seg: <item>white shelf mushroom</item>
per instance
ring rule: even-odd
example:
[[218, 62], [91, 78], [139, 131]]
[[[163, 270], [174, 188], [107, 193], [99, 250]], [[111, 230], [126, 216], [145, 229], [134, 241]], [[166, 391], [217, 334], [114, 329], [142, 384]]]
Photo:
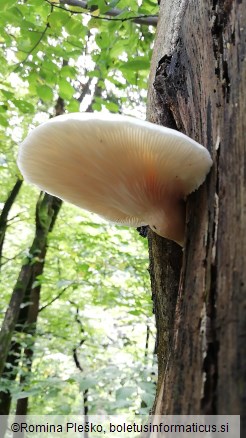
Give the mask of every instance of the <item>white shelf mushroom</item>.
[[208, 151], [204, 147], [180, 132], [131, 117], [111, 114], [73, 113], [53, 118], [34, 129], [27, 137], [20, 146], [18, 158], [18, 165], [25, 179], [29, 182], [35, 184], [38, 188], [89, 211], [96, 213], [106, 219], [119, 224], [136, 227], [147, 225], [159, 235], [173, 240], [182, 245], [184, 238], [185, 215], [184, 206], [184, 199], [202, 184], [212, 165], [212, 161]]

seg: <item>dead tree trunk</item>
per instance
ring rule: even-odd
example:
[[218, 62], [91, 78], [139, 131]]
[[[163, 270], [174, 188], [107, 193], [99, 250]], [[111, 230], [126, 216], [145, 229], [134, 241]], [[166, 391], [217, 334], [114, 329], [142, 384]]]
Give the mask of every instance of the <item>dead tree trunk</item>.
[[182, 131], [208, 148], [213, 158], [214, 166], [204, 185], [187, 199], [186, 240], [183, 255], [175, 243], [166, 242], [152, 233], [149, 240], [151, 264], [150, 268], [153, 291], [155, 297], [158, 335], [159, 382], [155, 409], [156, 413], [171, 414], [241, 414], [241, 430], [246, 431], [246, 344], [245, 340], [246, 332], [246, 180], [245, 176], [246, 80], [246, 0], [162, 0], [160, 7], [160, 13], [151, 71], [148, 105], [148, 119]]

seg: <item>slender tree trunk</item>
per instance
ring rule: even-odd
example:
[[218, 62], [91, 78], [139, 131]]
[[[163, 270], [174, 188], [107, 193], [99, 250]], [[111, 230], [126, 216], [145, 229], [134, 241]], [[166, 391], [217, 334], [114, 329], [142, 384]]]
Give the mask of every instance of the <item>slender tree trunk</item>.
[[23, 182], [23, 180], [19, 179], [17, 179], [12, 190], [11, 191], [5, 203], [0, 216], [0, 267], [1, 269], [2, 259], [3, 247], [7, 226], [9, 213], [15, 201], [20, 189]]
[[[28, 314], [28, 306], [24, 303], [30, 302], [30, 285], [27, 286], [23, 300], [23, 304], [25, 304], [20, 310], [17, 322], [15, 328], [15, 332], [12, 339], [5, 366], [3, 370], [1, 383], [7, 382], [4, 386], [8, 387], [10, 382], [15, 380], [17, 376], [19, 369], [19, 364], [21, 356], [21, 351], [22, 349], [21, 344], [18, 339], [19, 334], [25, 331]], [[0, 395], [0, 415], [9, 415], [11, 405], [11, 401], [12, 397], [9, 389], [4, 390], [1, 386]]]
[[159, 384], [155, 408], [156, 413], [173, 414], [240, 414], [242, 437], [246, 432], [246, 314], [246, 181], [245, 177], [246, 79], [246, 0], [226, 0], [162, 0], [153, 57], [148, 104], [148, 119], [156, 123], [163, 124], [182, 131], [208, 148], [213, 158], [214, 166], [204, 185], [187, 199], [186, 239], [183, 255], [174, 243], [165, 242], [152, 233], [149, 241], [153, 292], [156, 297], [156, 312], [158, 335]]
[[[47, 248], [47, 244], [46, 244], [40, 256], [40, 263], [37, 263], [34, 267], [34, 271], [32, 275], [34, 280], [30, 286], [29, 300], [30, 304], [27, 310], [27, 317], [23, 328], [25, 332], [32, 336], [32, 340], [29, 346], [25, 348], [23, 360], [26, 368], [26, 373], [21, 376], [20, 383], [23, 386], [30, 377], [33, 358], [33, 351], [35, 340], [36, 326], [38, 317], [40, 297], [41, 286], [38, 282], [35, 286], [35, 281], [43, 272]], [[43, 197], [43, 201], [44, 205], [47, 204], [48, 208], [44, 210], [47, 211], [47, 216], [39, 216], [39, 222], [44, 219], [46, 224], [48, 221], [49, 225], [48, 232], [51, 233], [56, 220], [62, 203], [62, 201], [55, 197], [45, 194]], [[28, 397], [17, 400], [16, 415], [26, 415], [28, 406]], [[40, 210], [36, 213], [42, 215], [44, 211], [42, 206]]]
[[[16, 284], [14, 288], [10, 303], [5, 315], [0, 335], [0, 373], [2, 382], [7, 381], [15, 380], [21, 355], [21, 346], [18, 340], [14, 340], [14, 335], [22, 331], [34, 334], [38, 312], [39, 296], [40, 286], [33, 287], [34, 281], [43, 271], [47, 246], [48, 233], [52, 230], [61, 205], [62, 201], [47, 194], [41, 193], [36, 206], [36, 230], [34, 240], [29, 252], [30, 254], [29, 259], [23, 264]], [[11, 403], [11, 395], [9, 390], [0, 390], [0, 415], [8, 416]], [[17, 411], [19, 415], [26, 413], [27, 407], [28, 399], [22, 399], [20, 407], [17, 402]], [[30, 369], [32, 361], [32, 346], [26, 348], [24, 353], [27, 359], [28, 369]], [[3, 419], [1, 423], [0, 437], [4, 437], [7, 424]], [[27, 302], [32, 302], [27, 306], [21, 309], [21, 304]]]
[[30, 255], [22, 267], [10, 301], [10, 303], [5, 315], [0, 334], [0, 374], [2, 373], [5, 366], [5, 362], [8, 355], [11, 342], [20, 311], [20, 306], [28, 290], [29, 291], [28, 296], [30, 296], [30, 291], [37, 276], [43, 268], [44, 261], [47, 248], [47, 241], [48, 233], [52, 230], [54, 222], [59, 210], [61, 204], [60, 200], [49, 195], [41, 193], [36, 208], [36, 229], [34, 241], [30, 249]]

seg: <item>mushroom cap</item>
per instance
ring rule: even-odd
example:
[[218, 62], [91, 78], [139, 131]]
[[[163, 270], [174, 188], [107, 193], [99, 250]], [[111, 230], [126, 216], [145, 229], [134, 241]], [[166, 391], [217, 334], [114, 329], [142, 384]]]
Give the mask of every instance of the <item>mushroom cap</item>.
[[184, 210], [182, 200], [201, 185], [210, 169], [212, 161], [208, 151], [204, 147], [180, 132], [131, 117], [112, 114], [72, 113], [53, 118], [34, 129], [20, 145], [18, 157], [18, 165], [25, 179], [40, 189], [89, 211], [96, 213], [106, 219], [116, 223], [135, 227], [149, 225], [156, 233], [182, 243], [184, 232]]

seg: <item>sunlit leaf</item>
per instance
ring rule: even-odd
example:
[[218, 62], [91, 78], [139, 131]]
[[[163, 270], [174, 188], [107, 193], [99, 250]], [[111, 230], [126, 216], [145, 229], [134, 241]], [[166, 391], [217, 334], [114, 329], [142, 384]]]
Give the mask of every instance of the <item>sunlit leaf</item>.
[[58, 82], [59, 92], [60, 96], [65, 99], [70, 99], [73, 97], [74, 93], [74, 89], [72, 85], [65, 79], [64, 78], [60, 78]]
[[45, 101], [49, 101], [52, 100], [53, 96], [53, 92], [51, 88], [46, 85], [41, 85], [36, 87], [37, 93], [40, 98]]

